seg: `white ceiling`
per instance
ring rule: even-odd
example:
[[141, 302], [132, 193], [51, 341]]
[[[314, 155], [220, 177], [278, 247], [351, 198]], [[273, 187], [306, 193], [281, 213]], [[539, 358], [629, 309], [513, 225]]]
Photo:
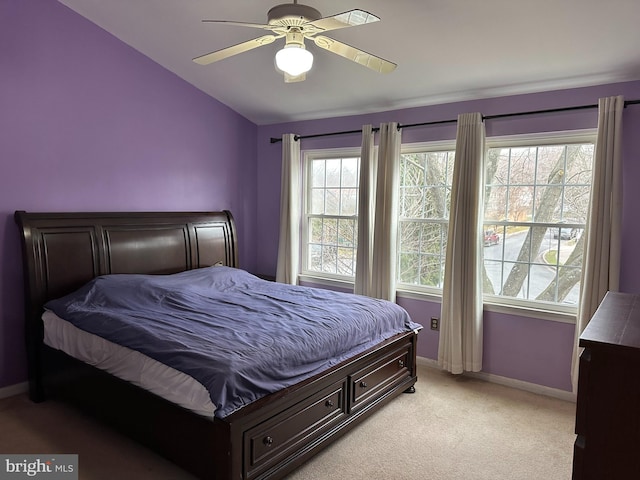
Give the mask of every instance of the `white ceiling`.
[[640, 79], [640, 0], [301, 0], [328, 17], [357, 7], [381, 17], [381, 22], [333, 31], [328, 34], [336, 39], [397, 63], [399, 68], [389, 74], [380, 74], [318, 48], [307, 40], [307, 48], [315, 54], [314, 66], [304, 82], [285, 84], [273, 64], [273, 57], [285, 39], [206, 66], [196, 65], [191, 58], [263, 35], [265, 31], [243, 27], [202, 23], [201, 19], [221, 19], [266, 24], [268, 10], [283, 0], [58, 0], [161, 65], [259, 125], [373, 112], [456, 101]]

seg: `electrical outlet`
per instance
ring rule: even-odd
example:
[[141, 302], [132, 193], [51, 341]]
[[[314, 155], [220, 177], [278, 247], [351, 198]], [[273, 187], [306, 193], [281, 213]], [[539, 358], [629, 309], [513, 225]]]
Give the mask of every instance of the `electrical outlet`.
[[431, 317], [431, 330], [438, 330], [439, 328], [439, 318], [437, 317]]

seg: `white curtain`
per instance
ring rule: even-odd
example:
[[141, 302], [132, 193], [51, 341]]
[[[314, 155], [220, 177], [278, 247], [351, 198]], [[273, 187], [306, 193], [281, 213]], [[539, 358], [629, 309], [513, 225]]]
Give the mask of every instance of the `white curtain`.
[[374, 154], [374, 135], [372, 125], [364, 125], [362, 129], [362, 140], [359, 184], [357, 236], [357, 252], [354, 293], [369, 296], [371, 292], [371, 288], [373, 253], [373, 231], [375, 207], [375, 194], [377, 167], [377, 158]]
[[396, 275], [396, 259], [399, 171], [401, 136], [396, 122], [380, 124], [375, 197], [375, 217], [373, 229], [373, 248], [371, 266], [371, 288], [368, 295], [372, 297], [391, 301], [395, 301], [396, 297], [395, 279]]
[[572, 372], [572, 379], [574, 392], [577, 386], [580, 348], [578, 346], [578, 338], [586, 326], [607, 292], [619, 290], [621, 235], [622, 197], [622, 114], [624, 107], [624, 100], [622, 96], [599, 98], [598, 119], [598, 127], [592, 178], [592, 184], [583, 260], [580, 302], [577, 319]]
[[466, 371], [480, 371], [482, 367], [483, 318], [482, 299], [482, 203], [484, 187], [484, 165], [485, 131], [481, 113], [471, 113], [458, 115], [455, 160], [447, 244], [438, 356], [438, 365], [456, 375]]
[[293, 134], [284, 134], [282, 138], [282, 156], [281, 185], [280, 214], [280, 227], [276, 281], [293, 285], [297, 284], [299, 258], [300, 206], [301, 202], [300, 159], [300, 144]]

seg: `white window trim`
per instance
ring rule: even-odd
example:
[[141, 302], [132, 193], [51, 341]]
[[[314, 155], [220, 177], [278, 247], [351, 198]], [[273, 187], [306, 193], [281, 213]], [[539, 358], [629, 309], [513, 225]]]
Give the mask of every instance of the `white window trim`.
[[[327, 274], [307, 270], [306, 257], [308, 242], [306, 229], [307, 209], [308, 159], [319, 158], [337, 158], [349, 156], [361, 156], [361, 148], [348, 147], [344, 148], [309, 150], [303, 152], [303, 193], [303, 215], [301, 229], [301, 237], [304, 247], [300, 252], [301, 271], [299, 275], [300, 281], [337, 288], [352, 289], [354, 284], [354, 278]], [[484, 310], [488, 312], [528, 317], [533, 319], [575, 324], [577, 307], [554, 304], [545, 309], [544, 303], [496, 296], [483, 295]], [[513, 147], [533, 145], [543, 145], [589, 143], [596, 143], [597, 129], [587, 129], [553, 132], [543, 132], [501, 136], [487, 137], [485, 148]], [[398, 284], [398, 297], [428, 301], [441, 303], [442, 289], [404, 284]], [[408, 153], [432, 151], [455, 150], [455, 139], [429, 142], [420, 142], [401, 145], [401, 153]]]
[[[545, 302], [502, 297], [497, 295], [483, 295], [483, 302], [485, 310], [502, 313], [517, 314], [528, 316], [531, 311], [537, 318], [541, 318], [568, 323], [576, 323], [577, 306], [573, 306], [551, 303], [545, 309]], [[552, 132], [546, 132], [490, 137], [486, 139], [486, 150], [493, 148], [511, 148], [523, 146], [560, 145], [591, 143], [595, 144], [597, 136], [597, 129], [583, 129], [579, 130]]]
[[[489, 302], [485, 299], [483, 302], [483, 310], [487, 312], [511, 315], [533, 319], [572, 324], [576, 324], [576, 316], [575, 312], [561, 311], [557, 308], [549, 309], [545, 309], [538, 306], [535, 308], [530, 305], [516, 305], [515, 302]], [[330, 288], [343, 289], [348, 291], [352, 291], [354, 287], [354, 282], [342, 279], [330, 278], [327, 276], [318, 276], [310, 274], [303, 274], [299, 275], [299, 282], [312, 284]], [[439, 293], [428, 292], [421, 288], [397, 288], [397, 298], [424, 301], [428, 301], [432, 303], [441, 303], [443, 294]]]
[[299, 281], [307, 281], [317, 283], [331, 282], [348, 283], [354, 284], [354, 277], [325, 273], [314, 271], [308, 269], [308, 253], [309, 241], [307, 228], [308, 220], [307, 210], [309, 199], [309, 193], [308, 189], [309, 179], [309, 165], [311, 160], [318, 159], [335, 159], [349, 157], [354, 157], [361, 158], [361, 147], [345, 147], [343, 148], [319, 149], [301, 151], [301, 155], [303, 164], [302, 173], [303, 176], [302, 181], [302, 211], [300, 229], [301, 246], [299, 256], [300, 272], [298, 276]]
[[[456, 143], [455, 139], [449, 140], [442, 140], [430, 142], [419, 142], [401, 145], [401, 154], [405, 154], [429, 152], [455, 151]], [[397, 291], [419, 296], [433, 298], [440, 298], [442, 295], [442, 289], [436, 287], [404, 283], [397, 281]], [[400, 251], [398, 248], [396, 261], [400, 264]], [[399, 230], [395, 233], [399, 237]], [[397, 238], [397, 242], [399, 245], [399, 238]]]
[[429, 142], [424, 142], [405, 144], [401, 145], [401, 154], [410, 153], [430, 152], [435, 151], [442, 151], [455, 150], [456, 143], [454, 138], [451, 140], [444, 140]]
[[505, 147], [515, 147], [537, 145], [535, 146], [546, 145], [557, 145], [585, 143], [595, 143], [597, 135], [597, 129], [583, 129], [577, 130], [554, 132], [542, 132], [527, 134], [487, 137], [485, 149]]

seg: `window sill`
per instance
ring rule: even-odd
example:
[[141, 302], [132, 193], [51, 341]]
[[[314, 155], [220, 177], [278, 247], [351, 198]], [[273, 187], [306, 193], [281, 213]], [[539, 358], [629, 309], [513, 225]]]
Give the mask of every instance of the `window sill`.
[[310, 283], [329, 287], [336, 288], [344, 289], [353, 291], [354, 285], [353, 281], [345, 280], [334, 278], [323, 277], [306, 274], [298, 274], [298, 282]]
[[[576, 316], [574, 313], [554, 311], [549, 309], [540, 309], [518, 305], [508, 305], [500, 303], [490, 302], [485, 301], [483, 305], [484, 311], [530, 318], [534, 319], [564, 323], [576, 324]], [[352, 281], [322, 277], [306, 274], [300, 274], [298, 278], [300, 282], [352, 291], [354, 285]], [[418, 289], [398, 289], [397, 294], [398, 298], [402, 298], [439, 303], [442, 301], [441, 295], [417, 290]]]
[[508, 305], [493, 303], [489, 303], [485, 302], [483, 306], [484, 310], [488, 312], [512, 315], [562, 323], [576, 324], [576, 316], [575, 314], [556, 311], [545, 309], [538, 309], [530, 307]]

